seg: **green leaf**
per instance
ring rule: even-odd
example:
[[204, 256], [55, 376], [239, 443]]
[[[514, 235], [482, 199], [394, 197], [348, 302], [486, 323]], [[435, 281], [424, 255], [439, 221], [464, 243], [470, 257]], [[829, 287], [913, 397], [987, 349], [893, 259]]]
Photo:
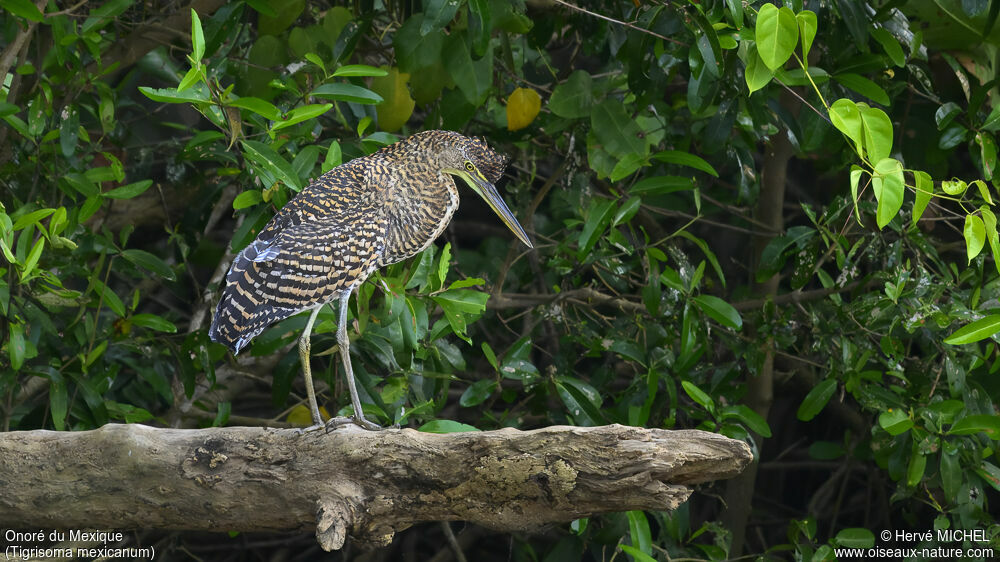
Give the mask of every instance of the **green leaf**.
[[469, 0], [469, 10], [475, 19], [470, 21], [475, 23], [478, 19], [478, 25], [473, 25], [472, 28], [474, 32], [473, 45], [475, 53], [479, 56], [484, 55], [489, 45], [493, 25], [492, 18], [492, 12], [489, 0]]
[[455, 289], [459, 289], [471, 287], [481, 287], [485, 285], [485, 280], [481, 278], [466, 278], [464, 279], [456, 280], [448, 286], [449, 290]]
[[903, 50], [899, 43], [888, 31], [881, 27], [875, 28], [869, 26], [869, 32], [881, 46], [895, 66], [904, 68], [906, 60]]
[[281, 119], [281, 112], [276, 106], [265, 100], [255, 97], [247, 96], [228, 102], [229, 106], [248, 110], [273, 121], [277, 121]]
[[342, 153], [340, 145], [338, 141], [332, 141], [328, 149], [321, 169], [324, 174], [331, 169], [342, 164]]
[[816, 14], [809, 10], [803, 10], [795, 15], [802, 47], [802, 60], [808, 65], [808, 55], [817, 31], [818, 27]]
[[779, 8], [772, 4], [764, 4], [758, 12], [755, 28], [755, 36], [760, 56], [764, 63], [772, 70], [782, 67], [792, 54], [798, 41], [798, 29], [795, 15], [793, 11], [786, 7]]
[[489, 344], [484, 341], [481, 344], [481, 348], [483, 352], [484, 356], [490, 364], [494, 369], [494, 370], [498, 370], [498, 365], [496, 356]]
[[451, 255], [451, 248], [450, 242], [445, 244], [438, 262], [437, 274], [438, 280], [437, 287], [443, 287], [446, 280], [447, 274], [450, 267]]
[[470, 432], [481, 431], [473, 426], [458, 422], [449, 420], [432, 420], [419, 427], [417, 431], [432, 433], [444, 434], [447, 433]]
[[197, 12], [192, 7], [191, 12], [191, 28], [192, 50], [192, 57], [197, 63], [203, 59], [205, 50], [205, 40], [200, 18]]
[[33, 224], [41, 227], [41, 221], [47, 217], [55, 213], [56, 209], [50, 208], [36, 210], [21, 216], [14, 221], [11, 230], [16, 231], [22, 230], [27, 226]]
[[167, 333], [176, 333], [177, 329], [175, 325], [169, 321], [159, 316], [153, 314], [143, 313], [134, 315], [131, 319], [133, 324], [154, 330]]
[[825, 379], [810, 390], [803, 400], [798, 409], [797, 414], [797, 418], [802, 421], [809, 421], [815, 417], [827, 404], [837, 388], [837, 381], [834, 379]]
[[23, 282], [30, 278], [31, 273], [37, 264], [41, 256], [45, 243], [46, 238], [42, 237], [35, 241], [35, 243], [25, 259], [24, 262], [20, 277], [21, 282]]
[[492, 86], [493, 72], [493, 56], [485, 56], [476, 61], [472, 59], [469, 47], [465, 42], [463, 33], [453, 33], [447, 39], [443, 50], [442, 61], [451, 78], [468, 102], [474, 106], [479, 106], [484, 102]]
[[325, 113], [331, 109], [334, 104], [313, 104], [297, 107], [289, 112], [286, 119], [277, 123], [272, 127], [272, 131], [277, 130], [294, 125], [307, 120], [315, 118]]
[[685, 380], [686, 381], [682, 381], [682, 387], [687, 395], [693, 400], [710, 412], [714, 411], [714, 400], [706, 393], [693, 383]]
[[856, 165], [852, 164], [850, 174], [851, 189], [854, 208], [854, 214], [858, 224], [863, 226], [858, 205], [859, 195], [859, 187], [860, 179], [864, 173], [864, 169]]
[[738, 311], [731, 305], [722, 299], [711, 295], [703, 295], [695, 296], [693, 300], [698, 307], [706, 314], [721, 325], [737, 330], [741, 329], [742, 325], [742, 319]]
[[[1000, 104], [992, 108], [990, 113], [984, 121], [980, 129], [992, 132], [995, 132], [1000, 129]], [[939, 125], [939, 130], [945, 126]]]
[[869, 529], [861, 528], [848, 528], [839, 531], [832, 541], [840, 546], [850, 548], [870, 548], [874, 546], [875, 536]]
[[953, 148], [965, 141], [969, 131], [963, 126], [959, 124], [954, 124], [943, 131], [938, 143], [938, 147], [942, 150], [948, 150]]
[[984, 204], [980, 209], [985, 227], [987, 240], [988, 240], [996, 269], [1000, 274], [1000, 235], [997, 228], [997, 219], [994, 213]]
[[612, 228], [622, 223], [626, 223], [632, 219], [638, 211], [641, 204], [641, 198], [636, 196], [632, 196], [623, 203], [618, 209], [611, 223]]
[[763, 61], [760, 56], [755, 42], [747, 49], [747, 57], [745, 73], [745, 80], [750, 94], [766, 86], [772, 80], [774, 73]]
[[[975, 142], [979, 147], [980, 164], [986, 180], [992, 180], [995, 174], [997, 161], [997, 145], [992, 135], [988, 132], [979, 131], [974, 138]], [[987, 194], [983, 197], [989, 201], [988, 192], [981, 188], [981, 191]]]
[[990, 337], [1000, 331], [1000, 314], [992, 314], [972, 322], [959, 329], [943, 340], [945, 344], [954, 345], [960, 345], [977, 342]]
[[923, 171], [913, 171], [915, 183], [915, 199], [912, 214], [912, 224], [915, 226], [924, 212], [932, 197], [934, 187], [933, 182], [929, 174]]
[[43, 15], [31, 0], [0, 0], [0, 6], [17, 16], [36, 22], [41, 22], [45, 19]]
[[307, 52], [304, 56], [305, 59], [320, 68], [326, 74], [326, 66], [323, 60], [316, 54], [312, 52]]
[[863, 124], [858, 106], [854, 101], [842, 98], [835, 101], [831, 106], [829, 112], [829, 116], [833, 125], [846, 136], [855, 143], [856, 150], [861, 154], [864, 136]]
[[310, 95], [326, 99], [372, 105], [383, 102], [383, 98], [369, 89], [351, 84], [332, 83], [322, 85], [313, 90]]
[[385, 76], [389, 73], [384, 69], [362, 64], [354, 64], [350, 65], [345, 65], [338, 68], [333, 73], [332, 77], [380, 77]]
[[845, 73], [832, 75], [834, 79], [845, 87], [862, 95], [881, 105], [889, 105], [890, 101], [887, 92], [874, 82], [860, 75], [852, 73]]
[[424, 13], [417, 13], [407, 19], [393, 36], [393, 48], [401, 71], [412, 74], [440, 63], [442, 58], [442, 48], [446, 37], [443, 31], [436, 31], [425, 34], [420, 33], [424, 17]]
[[874, 163], [889, 157], [892, 151], [893, 139], [893, 131], [892, 124], [888, 116], [880, 109], [871, 107], [862, 103], [857, 105], [864, 129], [864, 148], [870, 162]]
[[648, 148], [647, 143], [640, 136], [644, 134], [633, 118], [627, 113], [623, 104], [617, 100], [607, 99], [591, 109], [591, 125], [593, 133], [605, 151], [616, 157], [621, 158], [632, 154], [646, 155]]
[[79, 112], [75, 106], [66, 107], [61, 115], [62, 119], [59, 128], [59, 139], [61, 152], [64, 157], [71, 158], [77, 150], [78, 136], [80, 127]]
[[590, 115], [593, 104], [592, 81], [590, 74], [583, 70], [576, 70], [569, 76], [565, 82], [556, 86], [548, 100], [547, 106], [551, 112], [560, 117], [569, 119], [580, 118]]
[[619, 548], [624, 552], [630, 556], [637, 562], [657, 562], [657, 560], [648, 554], [645, 553], [639, 549], [630, 545], [622, 544], [618, 544]]
[[587, 214], [587, 219], [581, 232], [578, 239], [578, 248], [577, 253], [578, 259], [582, 259], [587, 255], [594, 246], [600, 236], [604, 231], [611, 219], [612, 214], [615, 208], [614, 201], [605, 199], [593, 199]]
[[81, 27], [80, 35], [84, 36], [100, 29], [112, 21], [132, 5], [134, 0], [109, 0], [96, 9], [91, 11]]
[[[268, 7], [261, 11], [261, 15], [258, 19], [257, 28], [258, 33], [262, 35], [278, 35], [287, 29], [299, 16], [303, 11], [305, 7], [305, 0], [267, 0], [266, 3]], [[274, 15], [266, 13], [270, 10]], [[259, 3], [251, 4], [256, 7]]]
[[426, 0], [423, 4], [424, 17], [420, 27], [420, 35], [426, 35], [433, 31], [439, 30], [445, 27], [455, 16], [461, 2], [454, 0]]
[[591, 426], [603, 423], [604, 419], [601, 410], [602, 397], [592, 386], [576, 378], [560, 376], [556, 378], [555, 385], [557, 393], [577, 425]]
[[288, 162], [274, 151], [270, 146], [260, 142], [245, 140], [240, 142], [244, 149], [246, 157], [269, 172], [296, 192], [302, 189], [301, 181]]
[[977, 179], [970, 184], [976, 186], [981, 196], [985, 201], [989, 205], [993, 205], [993, 201], [988, 188], [983, 180]]
[[143, 180], [141, 181], [132, 183], [116, 188], [110, 190], [101, 194], [103, 197], [113, 199], [130, 199], [142, 194], [153, 184], [152, 180]]
[[24, 324], [18, 323], [9, 323], [9, 337], [7, 349], [11, 364], [11, 366], [15, 372], [21, 368], [27, 356], [26, 349], [26, 343], [24, 329]]
[[959, 456], [956, 451], [950, 451], [945, 447], [940, 452], [940, 473], [942, 484], [942, 488], [947, 498], [957, 497], [963, 478], [963, 472], [959, 460]]
[[907, 478], [906, 483], [908, 487], [915, 487], [922, 479], [926, 468], [927, 460], [926, 455], [922, 453], [916, 445], [914, 445], [907, 470]]
[[207, 87], [202, 83], [182, 92], [172, 88], [151, 88], [143, 86], [139, 87], [139, 91], [154, 101], [165, 103], [191, 103], [197, 105], [212, 103]]
[[693, 189], [695, 185], [694, 178], [668, 175], [648, 177], [635, 183], [629, 190], [629, 194], [642, 195], [660, 195]]
[[470, 343], [471, 341], [466, 334], [467, 317], [477, 318], [485, 309], [486, 302], [489, 297], [488, 293], [465, 289], [444, 291], [431, 297], [441, 308], [447, 321], [455, 334]]
[[68, 408], [68, 392], [65, 380], [61, 375], [56, 377], [52, 377], [49, 390], [49, 405], [51, 417], [54, 427], [57, 431], [61, 431], [65, 430], [65, 424]]
[[484, 379], [476, 382], [469, 386], [463, 393], [458, 403], [463, 407], [471, 407], [480, 404], [490, 397], [498, 388], [498, 384], [496, 380], [492, 379]]
[[135, 249], [122, 250], [122, 256], [127, 260], [137, 266], [144, 268], [169, 281], [175, 281], [176, 277], [172, 269], [160, 258], [146, 251]]
[[442, 305], [446, 304], [453, 310], [466, 314], [481, 314], [485, 309], [489, 294], [484, 292], [466, 289], [460, 289], [456, 290], [447, 290], [436, 294], [431, 298]]
[[964, 194], [968, 187], [967, 183], [961, 180], [944, 180], [942, 183], [942, 190], [949, 195], [958, 196]]
[[872, 181], [873, 191], [878, 202], [877, 217], [877, 224], [880, 229], [885, 227], [898, 213], [902, 206], [904, 190], [905, 188], [902, 163], [892, 158], [884, 158], [875, 165]]
[[962, 417], [951, 426], [947, 433], [951, 435], [971, 435], [981, 432], [986, 433], [989, 438], [993, 440], [1000, 440], [1000, 416], [996, 415], [979, 414]]
[[93, 283], [103, 302], [109, 308], [119, 317], [124, 317], [126, 313], [124, 305], [119, 297], [99, 279], [93, 279]]
[[241, 193], [233, 200], [233, 208], [237, 210], [253, 206], [263, 201], [263, 199], [261, 191], [257, 189], [251, 189]]
[[653, 158], [665, 163], [675, 164], [693, 168], [707, 173], [715, 177], [719, 177], [718, 173], [707, 161], [696, 155], [686, 152], [671, 150], [665, 150], [652, 155]]
[[980, 253], [985, 245], [986, 239], [985, 225], [982, 219], [978, 216], [969, 213], [966, 217], [963, 233], [967, 248], [968, 264]]
[[724, 407], [720, 413], [722, 419], [730, 419], [735, 418], [759, 435], [765, 438], [771, 437], [772, 433], [767, 421], [755, 411], [749, 407], [743, 404], [738, 404]]
[[980, 476], [983, 480], [996, 490], [1000, 492], [1000, 467], [998, 467], [992, 463], [984, 460], [979, 467], [975, 469], [976, 474]]
[[629, 522], [630, 534], [630, 538], [633, 547], [637, 548], [642, 552], [648, 555], [652, 555], [652, 541], [649, 523], [643, 511], [627, 511], [627, 517]]
[[949, 102], [942, 105], [935, 111], [935, 120], [938, 130], [942, 130], [950, 124], [954, 117], [961, 113], [961, 108], [955, 102]]
[[176, 88], [178, 92], [183, 92], [202, 80], [201, 66], [193, 65], [182, 78]]
[[884, 429], [892, 436], [900, 435], [913, 427], [914, 423], [905, 410], [899, 409], [893, 409], [891, 408], [879, 415], [879, 425]]

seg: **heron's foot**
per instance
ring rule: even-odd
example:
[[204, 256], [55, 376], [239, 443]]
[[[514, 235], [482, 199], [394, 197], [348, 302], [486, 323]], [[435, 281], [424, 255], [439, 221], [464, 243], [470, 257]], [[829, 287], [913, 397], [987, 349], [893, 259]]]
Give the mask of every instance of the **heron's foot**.
[[321, 423], [317, 423], [305, 428], [296, 428], [295, 430], [298, 435], [302, 435], [316, 431], [324, 428], [325, 424]]
[[361, 414], [357, 414], [352, 418], [354, 423], [367, 430], [372, 431], [380, 431], [384, 429], [384, 428], [377, 424], [368, 420]]
[[377, 424], [368, 420], [363, 416], [354, 416], [346, 417], [342, 416], [329, 419], [325, 424], [326, 431], [329, 433], [339, 427], [353, 424], [370, 431], [380, 431], [384, 429]]

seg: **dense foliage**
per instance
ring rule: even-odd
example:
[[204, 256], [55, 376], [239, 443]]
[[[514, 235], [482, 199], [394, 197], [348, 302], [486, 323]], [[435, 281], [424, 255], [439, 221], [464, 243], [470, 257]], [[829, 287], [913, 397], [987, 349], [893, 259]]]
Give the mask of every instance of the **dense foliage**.
[[[307, 421], [295, 342], [306, 318], [294, 317], [271, 327], [237, 358], [205, 336], [224, 273], [232, 257], [309, 178], [418, 130], [441, 128], [479, 135], [513, 158], [502, 190], [537, 247], [527, 252], [471, 192], [438, 246], [374, 276], [352, 301], [352, 352], [370, 419], [437, 431], [616, 423], [667, 428], [701, 428], [750, 441], [760, 461], [743, 477], [705, 490], [675, 513], [632, 513], [583, 520], [536, 536], [504, 538], [471, 528], [458, 535], [469, 555], [487, 559], [541, 560], [759, 556], [830, 559], [836, 546], [890, 547], [878, 530], [996, 529], [999, 417], [1000, 266], [997, 227], [997, 4], [983, 0], [896, 2], [635, 2], [363, 1], [341, 6], [299, 0], [197, 1], [190, 5], [0, 0], [0, 194], [0, 418], [3, 430], [81, 430], [116, 421], [186, 426]], [[325, 309], [313, 334], [314, 371], [330, 412], [349, 406], [334, 347], [335, 311]], [[440, 543], [437, 527], [400, 535], [384, 556], [430, 556]], [[198, 549], [176, 537], [162, 540], [164, 553]], [[988, 544], [933, 539], [924, 545], [982, 547]], [[254, 540], [223, 537], [237, 553]]]

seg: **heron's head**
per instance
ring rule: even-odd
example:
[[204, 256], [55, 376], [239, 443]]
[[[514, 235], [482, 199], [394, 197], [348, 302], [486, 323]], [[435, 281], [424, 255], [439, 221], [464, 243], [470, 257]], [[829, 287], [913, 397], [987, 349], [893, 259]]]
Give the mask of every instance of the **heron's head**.
[[450, 143], [444, 151], [444, 166], [443, 171], [463, 179], [471, 189], [481, 196], [508, 227], [526, 246], [533, 247], [527, 235], [501, 197], [495, 186], [500, 179], [507, 164], [507, 158], [493, 150], [484, 140], [456, 135], [454, 143]]

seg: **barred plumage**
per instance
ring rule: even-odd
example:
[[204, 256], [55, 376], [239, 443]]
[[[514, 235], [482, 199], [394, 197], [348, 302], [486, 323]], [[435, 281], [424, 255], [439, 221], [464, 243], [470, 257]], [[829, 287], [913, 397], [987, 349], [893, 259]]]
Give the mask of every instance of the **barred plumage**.
[[209, 333], [212, 340], [225, 344], [236, 354], [270, 324], [305, 310], [313, 310], [299, 344], [314, 423], [321, 424], [312, 385], [308, 356], [309, 335], [319, 307], [334, 300], [340, 300], [338, 339], [355, 411], [354, 421], [366, 428], [378, 427], [363, 418], [351, 370], [346, 333], [347, 297], [376, 269], [405, 259], [425, 249], [442, 233], [460, 203], [454, 175], [462, 178], [485, 199], [520, 240], [531, 247], [527, 237], [494, 188], [506, 165], [506, 159], [491, 149], [483, 140], [469, 138], [450, 131], [425, 131], [337, 167], [314, 180], [277, 213], [252, 243], [236, 256], [226, 277], [227, 284], [220, 299]]

